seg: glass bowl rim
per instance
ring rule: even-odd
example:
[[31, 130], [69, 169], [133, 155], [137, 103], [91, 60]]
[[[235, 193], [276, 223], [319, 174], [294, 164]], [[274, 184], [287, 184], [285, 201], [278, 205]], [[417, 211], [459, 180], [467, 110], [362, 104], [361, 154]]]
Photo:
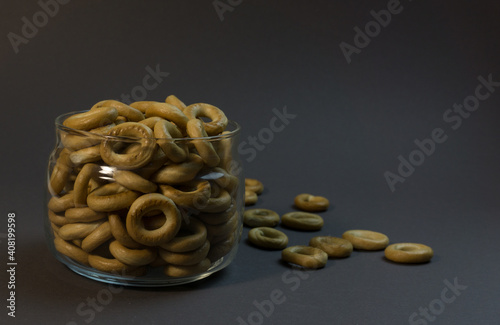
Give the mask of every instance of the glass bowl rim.
[[102, 138], [103, 140], [128, 141], [134, 141], [146, 139], [160, 140], [179, 141], [185, 141], [189, 142], [195, 140], [199, 140], [218, 141], [235, 137], [240, 133], [241, 129], [240, 124], [232, 120], [228, 120], [228, 126], [230, 125], [234, 127], [235, 130], [227, 131], [227, 133], [204, 137], [196, 137], [194, 138], [190, 137], [174, 138], [176, 137], [168, 138], [158, 138], [154, 137], [150, 138], [127, 136], [113, 136], [91, 132], [86, 130], [81, 130], [65, 126], [63, 123], [65, 119], [73, 115], [78, 114], [89, 112], [91, 110], [82, 110], [78, 111], [75, 111], [64, 113], [56, 117], [55, 122], [56, 128], [69, 132], [73, 134], [80, 134], [83, 136]]

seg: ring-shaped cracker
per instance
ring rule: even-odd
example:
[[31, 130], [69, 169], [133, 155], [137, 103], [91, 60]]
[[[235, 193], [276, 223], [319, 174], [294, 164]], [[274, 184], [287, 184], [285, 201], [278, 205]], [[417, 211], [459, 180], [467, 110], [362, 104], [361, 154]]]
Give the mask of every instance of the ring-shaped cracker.
[[240, 214], [237, 210], [233, 215], [227, 222], [217, 225], [212, 225], [206, 224], [207, 232], [207, 237], [212, 243], [216, 242], [215, 238], [222, 239], [229, 236], [238, 227]]
[[174, 186], [166, 185], [161, 184], [160, 187], [162, 194], [170, 198], [179, 206], [196, 208], [206, 206], [211, 194], [211, 187], [209, 181], [197, 180], [192, 181], [175, 187]]
[[258, 195], [254, 192], [249, 190], [245, 190], [244, 198], [245, 202], [245, 206], [250, 206], [256, 204], [258, 200]]
[[104, 100], [95, 104], [91, 109], [92, 110], [99, 108], [106, 107], [111, 107], [115, 108], [118, 112], [118, 116], [122, 116], [126, 118], [127, 121], [134, 122], [138, 122], [144, 119], [144, 114], [140, 111], [128, 105], [118, 101], [114, 100]]
[[143, 248], [144, 246], [133, 239], [128, 233], [120, 215], [121, 214], [115, 213], [110, 213], [108, 216], [108, 220], [110, 224], [111, 228], [111, 232], [114, 238], [120, 242], [124, 246], [128, 248], [135, 249]]
[[70, 175], [72, 171], [73, 164], [70, 158], [70, 151], [65, 147], [59, 154], [49, 179], [49, 192], [54, 195], [61, 193], [66, 186], [68, 182]]
[[203, 122], [204, 128], [207, 134], [210, 136], [216, 135], [222, 133], [225, 129], [228, 123], [228, 119], [222, 110], [212, 105], [204, 103], [197, 103], [187, 106], [183, 111], [188, 118], [189, 119], [197, 119], [200, 117], [206, 117], [212, 120], [209, 122]]
[[197, 249], [203, 245], [207, 237], [207, 229], [203, 223], [194, 218], [190, 218], [188, 224], [183, 224], [178, 234], [170, 241], [165, 244], [161, 245], [162, 248], [170, 252], [179, 253], [191, 251]]
[[151, 176], [164, 166], [164, 164], [168, 162], [168, 159], [162, 150], [158, 147], [157, 147], [150, 162], [146, 165], [134, 171], [137, 173], [137, 174], [146, 179], [150, 179]]
[[180, 130], [184, 135], [186, 127], [188, 120], [187, 116], [184, 114], [182, 110], [175, 106], [168, 103], [154, 102], [150, 102], [145, 109], [145, 115], [147, 118], [156, 116], [161, 117], [165, 119], [174, 123]]
[[89, 163], [84, 165], [78, 174], [75, 180], [74, 185], [73, 192], [74, 206], [78, 208], [87, 206], [88, 191], [89, 185], [89, 181], [92, 179], [98, 180], [99, 172], [101, 168], [98, 164]]
[[156, 117], [150, 117], [138, 122], [139, 123], [146, 125], [148, 127], [153, 130], [155, 125], [158, 121], [164, 121], [164, 119], [160, 117], [154, 116]]
[[67, 118], [63, 121], [63, 125], [70, 128], [79, 130], [83, 130], [87, 131], [89, 130], [98, 128], [114, 122], [118, 115], [118, 111], [112, 107], [100, 107], [102, 108], [87, 111], [82, 113], [78, 113], [71, 116]]
[[217, 241], [213, 246], [212, 244], [209, 252], [207, 256], [210, 260], [210, 261], [214, 262], [227, 255], [235, 246], [236, 241], [240, 238], [238, 234], [235, 231], [234, 233], [230, 235], [226, 238], [220, 241]]
[[[161, 103], [162, 102], [154, 101], [136, 101], [128, 105], [140, 111], [144, 114], [146, 113], [146, 109], [152, 105], [153, 104], [157, 103]], [[147, 116], [146, 119], [148, 118]], [[157, 117], [159, 117], [158, 115]]]
[[329, 257], [341, 258], [350, 256], [353, 250], [353, 245], [348, 240], [341, 238], [329, 236], [317, 236], [310, 239], [309, 246], [310, 246], [319, 248], [327, 253]]
[[254, 192], [258, 195], [260, 195], [263, 191], [264, 190], [264, 186], [262, 182], [256, 179], [249, 178], [245, 178], [245, 190], [248, 190]]
[[324, 197], [311, 195], [311, 194], [304, 193], [296, 196], [294, 200], [294, 203], [297, 208], [303, 211], [314, 212], [326, 211], [329, 206], [329, 200]]
[[95, 211], [88, 207], [82, 207], [80, 208], [70, 208], [65, 211], [65, 217], [70, 223], [79, 222], [91, 222], [103, 219], [107, 217], [107, 213]]
[[74, 191], [70, 191], [72, 192], [67, 193], [62, 196], [52, 196], [48, 203], [48, 208], [52, 211], [56, 213], [62, 212], [70, 208], [75, 207], [73, 195], [74, 195]]
[[109, 183], [97, 188], [90, 192], [87, 198], [87, 203], [89, 207], [95, 211], [102, 211], [107, 212], [116, 211], [121, 209], [128, 208], [135, 200], [139, 195], [137, 192], [128, 189], [117, 183]]
[[110, 229], [110, 225], [108, 221], [105, 221], [91, 233], [82, 240], [81, 244], [81, 248], [85, 251], [89, 253], [112, 238], [112, 234]]
[[194, 265], [200, 263], [204, 259], [205, 259], [209, 251], [210, 247], [210, 243], [207, 239], [202, 245], [202, 246], [192, 251], [177, 253], [168, 251], [162, 248], [159, 249], [159, 254], [167, 263], [175, 265], [188, 266]]
[[170, 277], [186, 277], [196, 275], [205, 272], [210, 268], [211, 264], [210, 259], [206, 258], [197, 264], [189, 266], [169, 265], [165, 266], [164, 271], [165, 274]]
[[389, 245], [385, 249], [385, 257], [390, 260], [397, 263], [424, 263], [429, 262], [432, 258], [434, 254], [432, 248], [426, 245], [417, 243], [397, 243]]
[[234, 176], [229, 173], [224, 169], [219, 167], [214, 167], [202, 172], [204, 173], [200, 177], [201, 179], [213, 181], [222, 188], [227, 190], [233, 196], [238, 189], [239, 181], [238, 177]]
[[204, 223], [208, 225], [218, 225], [222, 224], [226, 222], [233, 216], [235, 211], [237, 207], [234, 201], [233, 201], [230, 207], [226, 210], [221, 212], [215, 213], [201, 213], [196, 216], [199, 219]]
[[117, 170], [113, 172], [113, 177], [116, 182], [130, 190], [136, 191], [144, 193], [148, 193], [155, 192], [157, 188], [156, 184], [146, 179], [131, 171], [123, 170]]
[[48, 217], [52, 224], [53, 224], [59, 227], [63, 226], [72, 222], [72, 221], [69, 220], [63, 215], [58, 214], [49, 209], [48, 212]]
[[187, 122], [186, 131], [189, 137], [195, 139], [191, 140], [199, 154], [208, 167], [215, 167], [220, 163], [220, 159], [211, 142], [207, 139], [202, 139], [208, 137], [208, 135], [204, 128], [203, 122], [198, 119], [192, 119]]
[[169, 95], [165, 100], [166, 103], [176, 106], [178, 108], [183, 111], [186, 107], [186, 105], [178, 98], [174, 95]]
[[176, 125], [168, 121], [164, 120], [159, 120], [154, 126], [154, 135], [157, 139], [158, 144], [168, 158], [175, 163], [179, 163], [183, 161], [187, 158], [188, 152], [185, 142], [181, 141], [180, 143], [174, 139], [179, 139], [183, 137], [181, 132]]
[[92, 163], [101, 160], [100, 151], [100, 145], [95, 145], [90, 147], [89, 147], [77, 150], [77, 151], [72, 152], [69, 156], [69, 157], [71, 161], [75, 166], [82, 165], [88, 163]]
[[282, 224], [290, 228], [306, 231], [314, 231], [319, 230], [324, 226], [324, 221], [322, 217], [316, 214], [306, 212], [297, 211], [293, 212], [290, 212], [283, 215], [281, 219]]
[[59, 235], [62, 239], [67, 240], [81, 239], [86, 237], [90, 234], [101, 225], [104, 221], [96, 221], [89, 223], [73, 223], [67, 224], [61, 227], [58, 232]]
[[[180, 229], [181, 223], [181, 215], [175, 204], [172, 200], [161, 194], [157, 193], [149, 193], [141, 196], [134, 201], [128, 212], [126, 220], [126, 229], [130, 236], [137, 242], [147, 246], [158, 246], [166, 243], [174, 238]], [[146, 229], [142, 219], [144, 215], [152, 211], [158, 211], [159, 209], [166, 217], [164, 224], [159, 228], [151, 230]]]
[[198, 206], [198, 209], [203, 212], [216, 213], [226, 211], [230, 207], [232, 202], [232, 198], [230, 194], [225, 190], [217, 186], [216, 184], [212, 183], [211, 186], [212, 192], [212, 196], [209, 198], [204, 206]]
[[115, 240], [109, 244], [109, 250], [112, 255], [118, 260], [126, 265], [139, 266], [147, 265], [155, 260], [157, 256], [157, 251], [151, 248], [131, 249], [126, 247], [119, 242], [120, 241]]
[[61, 130], [60, 134], [61, 138], [61, 141], [65, 148], [74, 151], [90, 147], [99, 144], [104, 138], [103, 136], [107, 134], [116, 124], [115, 123], [111, 123], [88, 131], [82, 132]]
[[378, 232], [366, 230], [359, 230], [349, 230], [343, 233], [342, 238], [349, 240], [352, 244], [355, 249], [364, 250], [381, 250], [387, 247], [389, 243], [389, 238], [384, 234]]
[[321, 249], [309, 246], [298, 245], [296, 246], [292, 246], [285, 248], [282, 252], [282, 259], [286, 262], [302, 266], [306, 268], [315, 269], [321, 268], [325, 266], [328, 259], [328, 254], [321, 250]]
[[279, 214], [272, 210], [266, 209], [249, 209], [244, 212], [243, 217], [243, 221], [246, 226], [251, 227], [274, 227], [278, 225], [280, 221], [280, 217]]
[[54, 240], [55, 247], [58, 252], [84, 265], [89, 266], [88, 258], [89, 254], [78, 247], [66, 241], [59, 237], [56, 237]]
[[[152, 130], [143, 124], [134, 122], [127, 122], [114, 126], [108, 133], [108, 137], [100, 145], [101, 156], [104, 162], [110, 166], [117, 167], [121, 169], [132, 169], [139, 168], [146, 165], [152, 158], [156, 148], [156, 144]], [[126, 142], [126, 138], [121, 139], [117, 139], [114, 137], [130, 137], [135, 139], [131, 140], [130, 144], [140, 144], [140, 150], [134, 150], [134, 152], [122, 154], [115, 152], [115, 148], [117, 144], [122, 144]]]
[[202, 169], [203, 165], [203, 160], [196, 154], [190, 153], [187, 160], [181, 163], [177, 164], [167, 162], [163, 167], [158, 170], [151, 176], [151, 181], [164, 184], [179, 184], [184, 183], [190, 181], [195, 178], [196, 174]]
[[90, 266], [98, 270], [103, 272], [117, 274], [123, 276], [140, 276], [144, 275], [147, 271], [145, 267], [140, 267], [127, 265], [123, 263], [116, 259], [111, 259], [100, 256], [99, 255], [89, 254], [88, 259]]
[[234, 168], [239, 168], [236, 161], [233, 158], [232, 150], [237, 145], [234, 138], [224, 136], [231, 133], [230, 131], [225, 131], [221, 133], [221, 139], [216, 143], [214, 145], [220, 159], [219, 167], [229, 171], [236, 169]]
[[276, 229], [268, 227], [257, 227], [251, 229], [248, 234], [248, 238], [251, 243], [259, 247], [267, 249], [276, 250], [283, 249], [287, 247], [288, 243], [288, 238], [286, 234]]

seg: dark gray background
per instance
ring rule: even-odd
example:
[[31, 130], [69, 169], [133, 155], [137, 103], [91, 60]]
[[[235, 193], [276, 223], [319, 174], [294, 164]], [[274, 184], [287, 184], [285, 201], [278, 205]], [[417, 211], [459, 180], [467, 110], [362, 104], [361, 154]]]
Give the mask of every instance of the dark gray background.
[[[388, 1], [232, 1], [235, 6], [220, 19], [211, 1], [69, 1], [15, 53], [7, 35], [11, 32], [22, 36], [23, 17], [31, 18], [42, 9], [36, 1], [3, 0], [0, 6], [0, 58], [2, 170], [0, 233], [6, 233], [8, 211], [17, 213], [17, 319], [8, 318], [5, 306], [0, 317], [2, 324], [238, 324], [237, 318], [257, 317], [255, 302], [265, 301], [278, 289], [286, 299], [263, 317], [263, 324], [410, 324], [411, 315], [431, 306], [436, 314], [433, 318], [415, 317], [414, 324], [498, 324], [500, 319], [499, 202], [499, 86], [455, 131], [442, 114], [474, 93], [480, 76], [500, 81], [499, 4], [495, 1], [460, 1], [400, 0], [401, 11], [348, 63], [340, 48], [341, 41], [352, 45], [355, 31], [374, 19], [369, 12], [386, 9]], [[273, 117], [273, 107], [296, 115], [281, 132], [277, 132], [251, 162], [249, 153], [242, 155], [246, 176], [261, 179], [267, 187], [256, 206], [273, 209], [282, 214], [291, 210], [294, 195], [304, 192], [327, 196], [334, 205], [322, 214], [326, 224], [320, 232], [308, 233], [286, 230], [292, 244], [306, 244], [313, 235], [340, 235], [346, 230], [356, 228], [376, 230], [387, 234], [393, 242], [421, 242], [434, 247], [435, 256], [430, 264], [409, 266], [390, 263], [383, 258], [383, 252], [355, 252], [345, 260], [329, 260], [325, 269], [292, 275], [293, 269], [279, 262], [280, 252], [262, 251], [248, 245], [246, 227], [236, 260], [226, 269], [199, 283], [171, 288], [121, 290], [90, 319], [89, 306], [79, 310], [90, 299], [105, 298], [108, 286], [76, 275], [54, 260], [46, 247], [43, 230], [46, 160], [55, 143], [53, 119], [64, 112], [87, 109], [100, 99], [117, 98], [142, 84], [148, 66], [170, 74], [146, 94], [149, 100], [161, 100], [173, 93], [187, 103], [208, 102], [219, 107], [243, 126], [242, 141], [261, 136]], [[407, 158], [416, 147], [414, 140], [429, 138], [435, 128], [441, 128], [448, 138], [392, 192], [383, 176], [386, 171], [397, 173], [399, 155]], [[451, 304], [441, 301], [446, 280], [464, 286]], [[6, 268], [7, 244], [1, 237], [1, 266]], [[6, 271], [2, 271], [1, 301], [7, 300]], [[444, 291], [451, 300], [453, 291]]]

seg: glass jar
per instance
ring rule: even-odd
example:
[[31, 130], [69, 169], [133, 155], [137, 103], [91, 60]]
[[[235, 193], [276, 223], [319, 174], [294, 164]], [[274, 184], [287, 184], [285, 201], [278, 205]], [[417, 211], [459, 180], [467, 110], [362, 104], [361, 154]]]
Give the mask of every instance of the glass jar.
[[138, 122], [102, 121], [101, 126], [84, 131], [62, 125], [66, 118], [90, 111], [80, 111], [61, 115], [55, 120], [56, 132], [56, 146], [49, 158], [47, 178], [47, 205], [45, 223], [47, 244], [55, 257], [73, 271], [88, 278], [109, 283], [134, 286], [168, 286], [196, 281], [228, 266], [235, 257], [242, 232], [242, 217], [244, 206], [244, 179], [237, 149], [240, 126], [230, 120], [224, 132], [218, 135], [193, 138], [182, 137], [160, 138], [140, 136], [145, 126]]

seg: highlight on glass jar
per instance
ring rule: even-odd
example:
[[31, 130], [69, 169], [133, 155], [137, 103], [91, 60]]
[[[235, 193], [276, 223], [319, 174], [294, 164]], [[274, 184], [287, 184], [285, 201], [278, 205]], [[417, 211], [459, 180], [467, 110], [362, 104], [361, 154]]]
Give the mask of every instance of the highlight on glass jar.
[[114, 101], [102, 101], [87, 111], [71, 112], [56, 118], [56, 145], [49, 159], [47, 177], [47, 213], [45, 220], [47, 244], [55, 257], [76, 273], [95, 280], [116, 284], [136, 286], [165, 286], [187, 283], [204, 278], [230, 264], [236, 254], [242, 231], [242, 215], [244, 207], [244, 180], [237, 150], [240, 127], [236, 122], [228, 121], [221, 110], [209, 104], [175, 105], [163, 102], [138, 102], [128, 105]]

